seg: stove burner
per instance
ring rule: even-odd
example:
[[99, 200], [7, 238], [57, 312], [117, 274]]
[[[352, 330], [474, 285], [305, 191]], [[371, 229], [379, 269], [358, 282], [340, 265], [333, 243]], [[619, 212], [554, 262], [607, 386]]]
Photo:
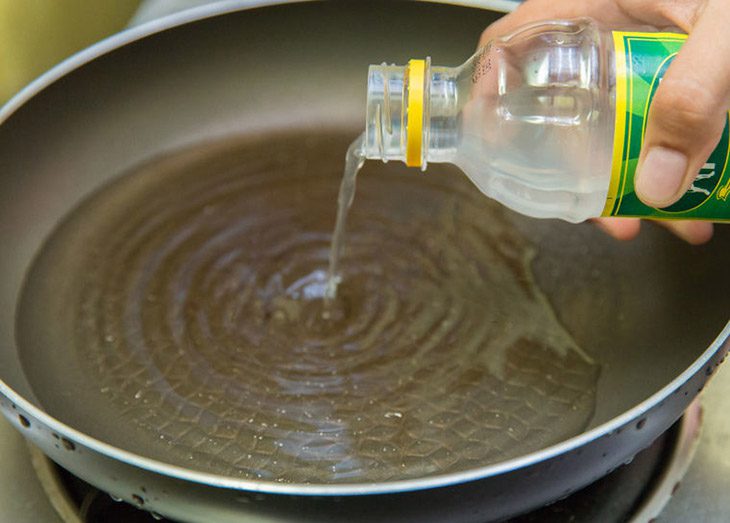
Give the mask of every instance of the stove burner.
[[[698, 398], [689, 407], [682, 418], [631, 461], [600, 480], [564, 499], [525, 515], [512, 519], [508, 523], [555, 523], [569, 521], [573, 523], [614, 523], [623, 522], [644, 523], [654, 521], [679, 486], [695, 452], [700, 432], [702, 417], [701, 405]], [[114, 499], [53, 463], [35, 447], [31, 446], [30, 450], [33, 464], [43, 487], [64, 523], [152, 523], [162, 519], [159, 515], [147, 512]]]

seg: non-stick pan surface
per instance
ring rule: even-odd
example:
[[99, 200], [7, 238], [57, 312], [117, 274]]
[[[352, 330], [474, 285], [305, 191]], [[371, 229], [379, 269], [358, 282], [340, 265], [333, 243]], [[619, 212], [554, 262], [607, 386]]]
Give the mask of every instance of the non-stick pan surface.
[[279, 520], [421, 520], [482, 521], [514, 514], [565, 495], [627, 460], [668, 427], [702, 386], [724, 354], [728, 283], [721, 270], [728, 264], [730, 238], [720, 226], [715, 239], [705, 247], [690, 247], [649, 225], [638, 240], [620, 245], [590, 227], [507, 216], [510, 223], [536, 247], [533, 275], [564, 326], [600, 366], [594, 410], [585, 432], [546, 448], [485, 467], [400, 481], [342, 484], [283, 484], [222, 475], [169, 459], [144, 446], [114, 410], [91, 396], [84, 399], [49, 388], [62, 376], [70, 385], [87, 379], [79, 362], [60, 349], [66, 342], [16, 345], [16, 306], [27, 271], [46, 238], [68, 212], [105, 183], [158, 155], [231, 136], [258, 137], [294, 130], [314, 137], [340, 133], [331, 146], [338, 150], [356, 133], [363, 116], [363, 72], [368, 64], [430, 54], [435, 63], [454, 64], [468, 56], [481, 29], [497, 16], [491, 12], [450, 6], [409, 3], [332, 3], [264, 7], [212, 17], [155, 33], [156, 28], [141, 28], [63, 65], [5, 107], [0, 128], [0, 245], [0, 324], [3, 413], [62, 466], [115, 495], [183, 521], [234, 521], [244, 513]]

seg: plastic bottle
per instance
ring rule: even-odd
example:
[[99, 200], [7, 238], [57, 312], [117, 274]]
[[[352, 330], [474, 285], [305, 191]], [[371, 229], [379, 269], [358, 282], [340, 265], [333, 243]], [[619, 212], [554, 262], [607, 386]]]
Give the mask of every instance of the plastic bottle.
[[459, 67], [432, 66], [429, 60], [411, 60], [406, 66], [374, 65], [369, 68], [365, 154], [368, 159], [399, 160], [423, 169], [431, 162], [450, 162], [460, 167], [482, 192], [524, 215], [543, 218], [555, 217], [575, 222], [598, 216], [634, 216], [669, 219], [730, 219], [728, 157], [728, 127], [693, 185], [680, 201], [665, 209], [655, 209], [643, 204], [634, 193], [633, 177], [642, 140], [649, 104], [667, 66], [679, 50], [687, 35], [675, 33], [603, 30], [591, 19], [538, 22], [491, 42]]

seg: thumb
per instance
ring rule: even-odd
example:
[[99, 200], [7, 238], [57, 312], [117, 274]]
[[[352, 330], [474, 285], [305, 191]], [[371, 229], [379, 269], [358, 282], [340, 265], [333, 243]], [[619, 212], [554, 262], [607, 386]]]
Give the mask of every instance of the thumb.
[[688, 39], [664, 76], [650, 107], [647, 126], [635, 180], [635, 191], [643, 202], [654, 207], [665, 207], [675, 202], [687, 191], [710, 154], [717, 145], [725, 125], [730, 97], [730, 35], [726, 30], [730, 21], [730, 10], [719, 2], [709, 1]]

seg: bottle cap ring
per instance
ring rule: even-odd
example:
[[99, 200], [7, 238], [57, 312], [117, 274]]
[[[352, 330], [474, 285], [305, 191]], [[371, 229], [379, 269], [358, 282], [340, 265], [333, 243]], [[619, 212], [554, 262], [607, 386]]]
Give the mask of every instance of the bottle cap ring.
[[408, 64], [407, 75], [407, 91], [406, 152], [406, 165], [412, 167], [420, 167], [422, 164], [422, 147], [424, 103], [425, 60], [411, 59]]

